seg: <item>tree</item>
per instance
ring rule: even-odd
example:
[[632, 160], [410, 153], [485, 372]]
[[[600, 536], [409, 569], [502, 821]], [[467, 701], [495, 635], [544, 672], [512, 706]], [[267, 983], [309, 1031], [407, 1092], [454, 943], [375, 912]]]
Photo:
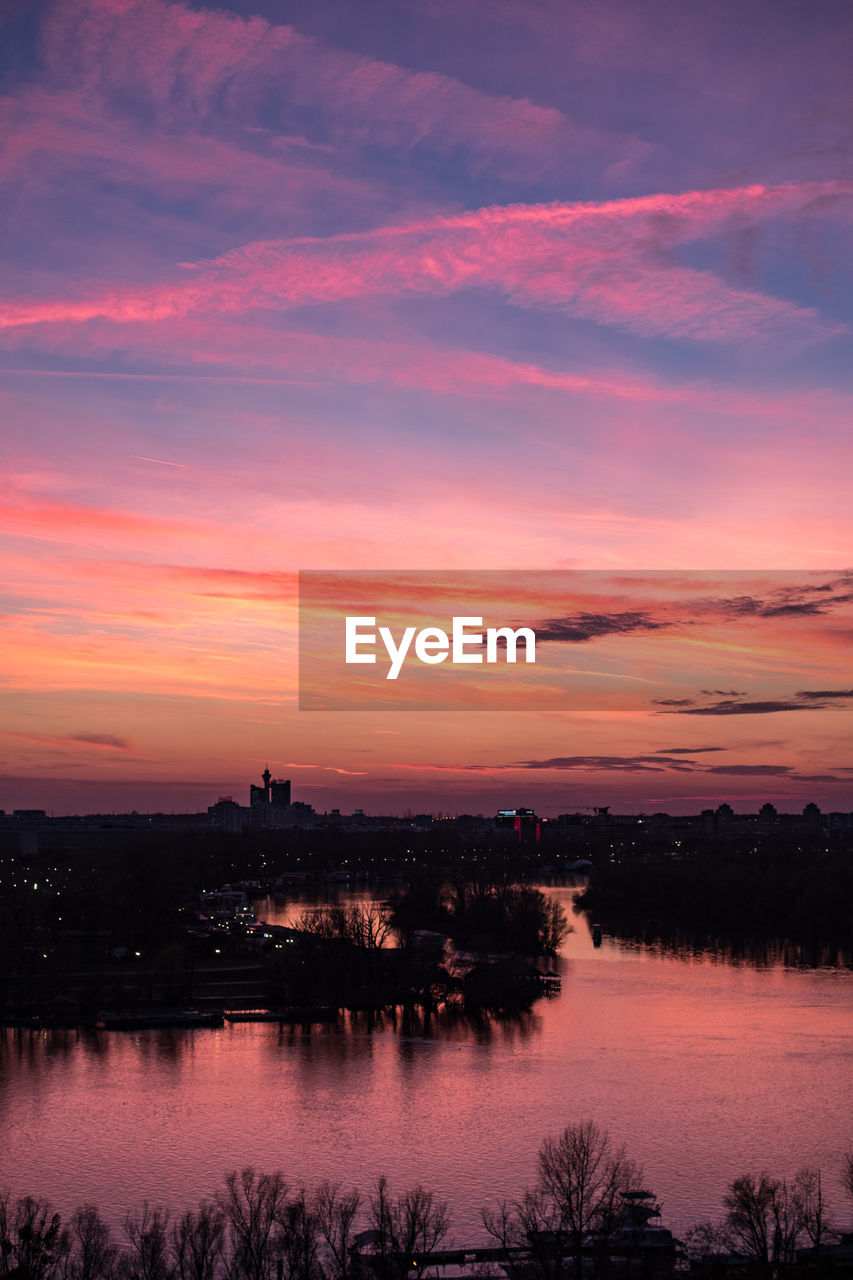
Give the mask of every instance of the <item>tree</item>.
[[559, 1276], [561, 1256], [567, 1247], [573, 1259], [577, 1277], [582, 1275], [585, 1238], [594, 1236], [603, 1242], [615, 1228], [622, 1210], [624, 1193], [639, 1188], [640, 1170], [623, 1148], [614, 1145], [608, 1132], [591, 1121], [583, 1121], [566, 1127], [559, 1136], [546, 1139], [539, 1151], [537, 1187], [508, 1210], [503, 1206], [497, 1217], [484, 1215], [486, 1229], [505, 1246], [525, 1239], [545, 1274]]
[[604, 1237], [614, 1230], [623, 1205], [623, 1193], [640, 1188], [640, 1170], [627, 1155], [624, 1146], [614, 1147], [608, 1132], [590, 1120], [568, 1126], [558, 1137], [546, 1139], [539, 1152], [539, 1190], [551, 1202], [558, 1216], [561, 1230], [569, 1235], [577, 1276], [582, 1275], [583, 1237], [594, 1234]]
[[347, 942], [361, 950], [375, 950], [382, 947], [391, 930], [392, 912], [386, 903], [371, 901], [343, 906], [335, 906], [303, 911], [299, 918], [290, 926], [302, 932], [323, 939]]
[[525, 1280], [529, 1276], [532, 1263], [543, 1280], [558, 1280], [563, 1268], [563, 1248], [559, 1238], [559, 1218], [554, 1207], [539, 1190], [527, 1190], [518, 1202], [501, 1201], [496, 1211], [483, 1211], [482, 1218], [485, 1228], [508, 1254], [502, 1264], [512, 1280]]
[[802, 1207], [792, 1189], [785, 1180], [772, 1179], [765, 1172], [757, 1177], [747, 1174], [734, 1180], [724, 1198], [726, 1221], [734, 1248], [751, 1260], [759, 1275], [767, 1277], [776, 1276], [795, 1261], [797, 1241], [803, 1229]]
[[841, 1181], [843, 1186], [849, 1195], [853, 1198], [853, 1152], [848, 1152], [845, 1157], [845, 1162], [842, 1170]]
[[51, 1206], [45, 1201], [28, 1196], [22, 1197], [12, 1205], [10, 1195], [0, 1195], [0, 1276], [16, 1275], [25, 1280], [54, 1280], [69, 1252], [69, 1233], [62, 1228], [60, 1215], [52, 1211]]
[[222, 1265], [225, 1239], [225, 1216], [221, 1208], [203, 1201], [197, 1209], [184, 1212], [173, 1227], [170, 1240], [172, 1256], [178, 1280], [215, 1280], [220, 1273]]
[[357, 947], [369, 950], [381, 948], [388, 937], [391, 927], [392, 914], [389, 906], [384, 903], [372, 901], [351, 905], [347, 910], [347, 938]]
[[323, 1270], [319, 1257], [319, 1247], [320, 1235], [317, 1216], [306, 1195], [304, 1189], [300, 1189], [297, 1193], [286, 1200], [279, 1218], [281, 1259], [281, 1275], [289, 1280], [322, 1280]]
[[246, 1167], [238, 1174], [235, 1170], [226, 1175], [225, 1189], [218, 1197], [219, 1206], [223, 1213], [230, 1245], [232, 1274], [240, 1280], [269, 1280], [276, 1274], [278, 1261], [282, 1258], [281, 1237], [281, 1223], [286, 1213], [287, 1187], [281, 1174], [258, 1175], [252, 1167]]
[[395, 1198], [389, 1196], [386, 1178], [380, 1176], [375, 1193], [370, 1196], [368, 1212], [371, 1225], [375, 1235], [379, 1274], [394, 1280], [405, 1280], [416, 1257], [433, 1251], [443, 1242], [449, 1232], [449, 1217], [447, 1205], [419, 1186]]
[[353, 1238], [353, 1230], [360, 1206], [360, 1198], [357, 1192], [342, 1192], [338, 1185], [325, 1182], [317, 1189], [314, 1199], [314, 1210], [319, 1230], [325, 1245], [330, 1265], [327, 1269], [331, 1280], [349, 1280], [351, 1265], [350, 1249]]
[[90, 1205], [85, 1205], [75, 1210], [71, 1219], [71, 1252], [66, 1271], [67, 1280], [106, 1280], [114, 1274], [117, 1250], [111, 1241], [110, 1230], [100, 1217], [96, 1209]]
[[730, 1252], [732, 1247], [731, 1237], [724, 1222], [709, 1220], [702, 1220], [689, 1228], [685, 1234], [685, 1244], [687, 1257], [693, 1267], [707, 1263], [717, 1255], [724, 1255]]
[[486, 881], [459, 881], [455, 884], [453, 897], [450, 904], [450, 928], [455, 941], [465, 943], [472, 949], [484, 951], [507, 951], [531, 956], [555, 953], [570, 930], [562, 905], [529, 885], [490, 883]]
[[153, 1208], [145, 1201], [141, 1213], [128, 1214], [123, 1224], [129, 1247], [120, 1257], [119, 1264], [120, 1272], [124, 1280], [172, 1280], [174, 1272], [171, 1264], [167, 1233], [169, 1217], [168, 1211], [158, 1207]]
[[810, 1242], [815, 1253], [818, 1258], [827, 1233], [833, 1232], [834, 1228], [823, 1197], [821, 1175], [819, 1170], [805, 1167], [796, 1174], [792, 1186], [792, 1193], [800, 1222], [800, 1228]]

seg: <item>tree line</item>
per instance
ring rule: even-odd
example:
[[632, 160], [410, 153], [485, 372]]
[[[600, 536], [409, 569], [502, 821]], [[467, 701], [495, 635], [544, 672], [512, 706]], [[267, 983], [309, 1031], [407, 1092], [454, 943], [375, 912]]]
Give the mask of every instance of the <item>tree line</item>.
[[[403, 1280], [436, 1264], [435, 1252], [447, 1246], [451, 1220], [447, 1203], [421, 1186], [394, 1196], [383, 1176], [367, 1195], [327, 1182], [312, 1190], [288, 1184], [281, 1172], [262, 1174], [249, 1167], [227, 1174], [216, 1196], [174, 1216], [165, 1207], [148, 1205], [125, 1216], [121, 1238], [117, 1240], [94, 1206], [78, 1207], [66, 1223], [46, 1200], [0, 1194], [0, 1275], [7, 1280], [356, 1280], [366, 1274], [381, 1280]], [[563, 1276], [607, 1275], [617, 1241], [634, 1237], [624, 1227], [644, 1221], [642, 1206], [654, 1197], [642, 1190], [642, 1170], [604, 1128], [584, 1120], [545, 1140], [538, 1153], [536, 1182], [516, 1200], [505, 1200], [481, 1215], [493, 1247], [476, 1271], [479, 1276], [509, 1276], [511, 1280], [559, 1280]], [[819, 1171], [804, 1168], [790, 1182], [764, 1174], [739, 1176], [728, 1186], [721, 1219], [694, 1226], [683, 1245], [692, 1268], [712, 1274], [739, 1260], [757, 1280], [773, 1280], [796, 1271], [799, 1249], [810, 1248], [813, 1263], [839, 1234], [827, 1211]], [[853, 1198], [853, 1152], [846, 1157], [840, 1181]], [[630, 1246], [620, 1245], [623, 1262], [631, 1263]], [[673, 1241], [671, 1263], [675, 1267], [677, 1242]]]
[[[763, 1280], [772, 1280], [795, 1271], [801, 1252], [807, 1252], [815, 1269], [820, 1270], [827, 1246], [837, 1241], [841, 1233], [826, 1204], [821, 1171], [805, 1166], [790, 1180], [773, 1177], [767, 1173], [742, 1175], [731, 1183], [724, 1197], [724, 1213], [720, 1218], [699, 1223], [689, 1231], [686, 1243], [688, 1255], [704, 1271], [720, 1270], [730, 1257], [746, 1259], [753, 1274]], [[847, 1153], [839, 1180], [849, 1196], [853, 1197], [853, 1153]]]
[[597, 862], [577, 904], [594, 918], [606, 921], [609, 930], [648, 941], [657, 938], [701, 945], [712, 941], [735, 946], [742, 940], [787, 940], [804, 945], [832, 946], [848, 952], [853, 925], [853, 858], [848, 847], [819, 854], [779, 843], [777, 847], [760, 847], [753, 850], [721, 849], [678, 858], [669, 857]]
[[217, 1196], [173, 1217], [166, 1208], [148, 1205], [124, 1217], [121, 1240], [116, 1240], [95, 1207], [87, 1204], [75, 1210], [66, 1225], [46, 1201], [26, 1195], [14, 1201], [8, 1193], [0, 1196], [0, 1276], [16, 1280], [351, 1280], [357, 1265], [358, 1222], [363, 1221], [389, 1280], [405, 1280], [412, 1256], [432, 1250], [445, 1238], [450, 1224], [446, 1205], [421, 1187], [394, 1197], [382, 1177], [365, 1201], [357, 1192], [326, 1182], [314, 1191], [289, 1186], [281, 1172], [262, 1174], [250, 1167], [227, 1174]]

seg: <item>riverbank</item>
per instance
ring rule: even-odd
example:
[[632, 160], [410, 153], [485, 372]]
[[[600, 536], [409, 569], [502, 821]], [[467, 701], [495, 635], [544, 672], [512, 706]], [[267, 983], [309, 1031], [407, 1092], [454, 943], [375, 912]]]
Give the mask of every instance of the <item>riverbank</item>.
[[723, 851], [679, 857], [671, 856], [597, 863], [585, 888], [578, 896], [578, 907], [591, 919], [602, 922], [609, 933], [650, 943], [663, 941], [701, 951], [712, 948], [746, 956], [751, 948], [786, 948], [804, 964], [853, 966], [853, 852], [847, 850], [807, 856], [798, 851], [765, 850], [748, 855]]

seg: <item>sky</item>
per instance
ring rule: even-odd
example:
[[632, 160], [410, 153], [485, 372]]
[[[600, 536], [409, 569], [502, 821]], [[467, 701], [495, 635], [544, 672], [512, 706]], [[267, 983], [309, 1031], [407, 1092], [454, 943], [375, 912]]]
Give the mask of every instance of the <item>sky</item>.
[[[0, 418], [3, 436], [0, 805], [68, 812], [201, 809], [226, 793], [243, 800], [265, 764], [315, 808], [477, 812], [525, 803], [547, 815], [598, 803], [630, 811], [694, 811], [710, 805], [853, 808], [849, 743], [851, 530], [853, 255], [853, 15], [846, 0], [723, 0], [712, 6], [656, 0], [243, 0], [224, 8], [157, 0], [9, 0], [0, 10]], [[733, 712], [700, 693], [717, 669], [673, 652], [669, 674], [684, 707], [492, 708], [299, 711], [297, 581], [303, 571], [666, 571], [670, 576], [750, 571], [763, 645], [786, 651], [785, 679], [760, 698], [737, 674], [744, 613], [720, 618], [716, 645], [729, 647]], [[630, 660], [639, 639], [619, 630], [573, 635], [580, 614], [615, 617], [629, 608], [612, 591], [596, 604], [552, 601], [545, 618], [565, 623], [549, 650]], [[796, 598], [816, 626], [792, 633], [777, 592], [802, 590], [804, 573], [827, 595]]]

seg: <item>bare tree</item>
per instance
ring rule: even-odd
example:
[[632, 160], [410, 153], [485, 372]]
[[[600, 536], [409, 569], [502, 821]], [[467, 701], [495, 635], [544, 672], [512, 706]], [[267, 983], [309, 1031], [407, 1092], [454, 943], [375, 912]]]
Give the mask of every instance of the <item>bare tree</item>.
[[347, 937], [355, 946], [370, 950], [381, 948], [387, 938], [391, 928], [392, 912], [388, 904], [373, 901], [349, 906], [347, 913]]
[[59, 1272], [70, 1248], [68, 1232], [62, 1227], [60, 1215], [54, 1212], [46, 1201], [26, 1196], [12, 1203], [10, 1195], [0, 1195], [0, 1276], [16, 1275], [31, 1280], [52, 1280]]
[[543, 905], [543, 922], [541, 928], [541, 935], [543, 954], [556, 954], [566, 937], [573, 931], [573, 926], [569, 922], [565, 911], [561, 904], [555, 899], [547, 899]]
[[795, 1261], [797, 1242], [803, 1230], [803, 1216], [801, 1202], [785, 1180], [772, 1179], [765, 1172], [758, 1176], [743, 1175], [732, 1183], [724, 1199], [726, 1221], [734, 1247], [749, 1258], [762, 1276], [776, 1276]]
[[845, 1157], [844, 1165], [842, 1170], [841, 1181], [844, 1188], [851, 1197], [853, 1197], [853, 1152], [848, 1152]]
[[304, 1190], [300, 1190], [285, 1201], [279, 1220], [281, 1230], [282, 1275], [289, 1280], [322, 1280], [323, 1270], [319, 1254], [320, 1233], [317, 1215]]
[[567, 1236], [578, 1277], [582, 1274], [584, 1237], [594, 1234], [603, 1239], [614, 1230], [623, 1206], [623, 1193], [640, 1188], [640, 1169], [628, 1156], [624, 1146], [615, 1147], [608, 1132], [590, 1120], [568, 1126], [555, 1138], [547, 1138], [540, 1149], [538, 1188], [550, 1220], [559, 1231]]
[[374, 950], [382, 947], [390, 932], [392, 919], [392, 912], [389, 904], [372, 901], [345, 906], [333, 906], [304, 911], [291, 926], [300, 931], [322, 939], [344, 941], [361, 950]]
[[75, 1210], [70, 1221], [71, 1237], [71, 1251], [64, 1271], [69, 1280], [106, 1280], [114, 1274], [117, 1250], [112, 1242], [109, 1227], [103, 1222], [94, 1206], [84, 1205]]
[[196, 1210], [187, 1210], [173, 1226], [170, 1239], [171, 1253], [178, 1280], [216, 1280], [222, 1274], [225, 1237], [225, 1215], [220, 1207], [203, 1201]]
[[527, 1190], [520, 1201], [510, 1203], [503, 1200], [495, 1211], [484, 1211], [481, 1216], [486, 1229], [507, 1253], [502, 1265], [512, 1280], [521, 1280], [529, 1276], [532, 1267], [543, 1280], [558, 1280], [563, 1270], [563, 1250], [560, 1238], [560, 1219], [554, 1204], [539, 1190]]
[[360, 1206], [360, 1198], [357, 1192], [342, 1192], [339, 1185], [327, 1183], [322, 1184], [315, 1193], [314, 1208], [319, 1230], [326, 1247], [326, 1251], [330, 1265], [326, 1267], [331, 1280], [349, 1280], [351, 1268], [350, 1263], [350, 1249], [354, 1234], [353, 1230]]
[[771, 1254], [771, 1204], [773, 1196], [773, 1184], [767, 1175], [762, 1175], [757, 1179], [750, 1175], [745, 1175], [733, 1182], [724, 1198], [726, 1220], [734, 1246], [747, 1257], [757, 1262], [762, 1270], [769, 1274]]
[[281, 1223], [286, 1211], [287, 1187], [281, 1174], [258, 1175], [250, 1166], [239, 1172], [230, 1172], [225, 1178], [225, 1189], [217, 1199], [224, 1214], [230, 1246], [230, 1272], [239, 1280], [268, 1280], [277, 1273], [277, 1264], [282, 1257]]
[[374, 1231], [380, 1272], [393, 1280], [405, 1280], [415, 1258], [432, 1252], [446, 1239], [449, 1229], [449, 1217], [447, 1205], [419, 1186], [395, 1198], [389, 1196], [386, 1179], [382, 1177], [378, 1180], [376, 1192], [369, 1197], [369, 1220]]
[[818, 1258], [827, 1234], [835, 1231], [823, 1196], [821, 1175], [820, 1171], [806, 1166], [796, 1174], [792, 1184], [791, 1193], [795, 1203], [801, 1230], [808, 1239]]
[[120, 1255], [119, 1268], [124, 1280], [173, 1280], [174, 1272], [170, 1259], [168, 1240], [169, 1212], [159, 1207], [153, 1208], [145, 1201], [141, 1213], [128, 1214], [124, 1222], [124, 1230], [130, 1247]]
[[685, 1234], [684, 1240], [687, 1257], [692, 1264], [698, 1264], [709, 1261], [714, 1255], [725, 1254], [732, 1250], [732, 1241], [730, 1233], [724, 1221], [704, 1220], [690, 1227]]
[[790, 1183], [766, 1175], [745, 1175], [733, 1181], [724, 1199], [726, 1214], [722, 1221], [699, 1223], [687, 1233], [687, 1255], [694, 1261], [708, 1260], [713, 1253], [736, 1252], [747, 1258], [760, 1276], [777, 1277], [795, 1264], [798, 1244], [809, 1242], [817, 1259], [828, 1235], [836, 1234], [823, 1195], [820, 1171], [806, 1166], [798, 1172]]
[[302, 933], [324, 939], [343, 939], [346, 935], [347, 928], [346, 919], [346, 912], [343, 907], [331, 907], [305, 909], [296, 920], [290, 922], [290, 927]]

